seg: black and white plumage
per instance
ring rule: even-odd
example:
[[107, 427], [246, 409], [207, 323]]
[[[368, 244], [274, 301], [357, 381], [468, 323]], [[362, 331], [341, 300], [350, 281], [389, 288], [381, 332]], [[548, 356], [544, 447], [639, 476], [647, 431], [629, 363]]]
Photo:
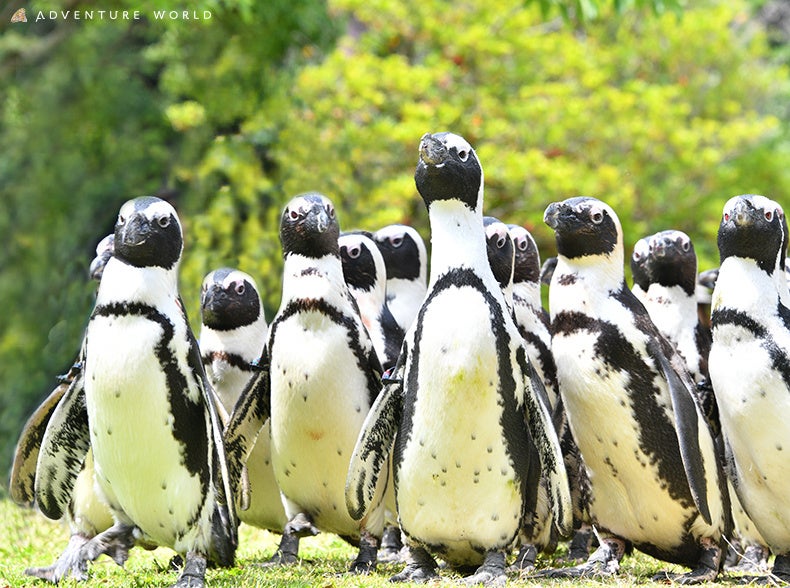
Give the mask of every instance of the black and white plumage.
[[[268, 329], [263, 306], [254, 278], [241, 270], [225, 267], [212, 271], [204, 278], [201, 294], [201, 326], [199, 340], [202, 361], [208, 378], [221, 404], [221, 413], [225, 424], [244, 388], [256, 371], [254, 364], [266, 342]], [[272, 467], [269, 443], [269, 423], [266, 422], [247, 461], [247, 474], [245, 482], [249, 486], [244, 499], [237, 506], [237, 515], [241, 521], [256, 527], [281, 533], [287, 521]]]
[[399, 521], [409, 549], [408, 566], [393, 581], [422, 581], [437, 575], [429, 549], [453, 565], [480, 566], [468, 582], [499, 582], [505, 574], [505, 556], [533, 508], [541, 471], [545, 472], [558, 525], [570, 527], [569, 494], [559, 444], [551, 423], [547, 399], [531, 366], [501, 290], [488, 264], [482, 215], [483, 173], [475, 152], [462, 137], [449, 133], [438, 133], [421, 138], [415, 182], [428, 210], [431, 227], [431, 274], [427, 296], [406, 338], [399, 362], [371, 410], [357, 444], [349, 472], [347, 503], [353, 516], [363, 516], [375, 494], [374, 489], [392, 450]]
[[787, 292], [784, 265], [788, 234], [783, 209], [778, 203], [758, 194], [732, 197], [724, 206], [718, 233], [718, 244], [721, 264], [712, 299], [712, 315], [713, 341], [709, 359], [710, 376], [718, 404], [722, 431], [730, 449], [728, 473], [742, 505], [775, 555], [773, 575], [786, 582], [790, 580], [790, 511], [786, 497], [786, 490], [790, 475], [790, 464], [785, 453], [790, 444], [790, 428], [787, 417], [790, 406], [790, 311], [784, 302]]
[[644, 303], [644, 299], [648, 288], [650, 284], [650, 276], [646, 266], [649, 254], [649, 237], [642, 237], [635, 243], [630, 260], [630, 265], [632, 276], [632, 292], [639, 301]]
[[365, 573], [376, 566], [376, 551], [384, 522], [384, 510], [381, 502], [386, 478], [378, 489], [376, 505], [362, 521], [351, 518], [344, 505], [346, 472], [359, 431], [381, 384], [381, 367], [362, 321], [356, 304], [345, 283], [339, 251], [339, 227], [332, 201], [319, 193], [308, 193], [294, 198], [285, 206], [281, 219], [280, 231], [284, 260], [283, 292], [280, 307], [270, 326], [267, 345], [260, 365], [262, 370], [250, 383], [238, 403], [226, 432], [229, 453], [244, 456], [270, 414], [272, 462], [289, 521], [285, 527], [279, 549], [271, 563], [293, 563], [297, 560], [300, 537], [322, 531], [334, 533], [361, 547], [351, 570]]
[[339, 242], [340, 254], [345, 280], [353, 297], [357, 303], [362, 320], [371, 338], [375, 350], [384, 370], [393, 367], [398, 357], [405, 332], [396, 320], [390, 309], [386, 296], [387, 273], [383, 255], [369, 234], [357, 231], [340, 235]]
[[693, 384], [672, 346], [658, 331], [645, 310], [625, 284], [622, 230], [614, 210], [598, 199], [581, 197], [551, 204], [545, 211], [544, 220], [555, 232], [559, 257], [549, 291], [553, 338], [552, 343], [561, 394], [572, 431], [586, 465], [592, 489], [590, 511], [602, 545], [583, 566], [552, 572], [556, 575], [581, 575], [616, 571], [628, 543], [660, 559], [693, 567], [693, 571], [678, 578], [685, 583], [714, 579], [720, 570], [722, 537], [728, 532], [729, 503], [713, 438], [692, 391]]
[[230, 493], [221, 435], [221, 424], [177, 288], [177, 270], [183, 247], [182, 229], [174, 208], [156, 197], [141, 197], [123, 204], [116, 224], [113, 256], [107, 261], [85, 338], [84, 370], [72, 383], [50, 421], [38, 460], [36, 494], [39, 506], [48, 517], [59, 518], [67, 504], [78, 469], [89, 446], [93, 451], [96, 485], [113, 514], [115, 525], [89, 541], [83, 549], [94, 557], [102, 552], [105, 539], [144, 537], [149, 542], [170, 547], [185, 556], [185, 565], [176, 586], [202, 585], [207, 562], [232, 565], [237, 541], [234, 509], [224, 499]]
[[392, 224], [377, 230], [372, 236], [383, 256], [387, 274], [386, 295], [389, 308], [404, 333], [410, 328], [425, 297], [427, 286], [428, 255], [425, 243], [418, 231], [410, 226], [402, 224]]

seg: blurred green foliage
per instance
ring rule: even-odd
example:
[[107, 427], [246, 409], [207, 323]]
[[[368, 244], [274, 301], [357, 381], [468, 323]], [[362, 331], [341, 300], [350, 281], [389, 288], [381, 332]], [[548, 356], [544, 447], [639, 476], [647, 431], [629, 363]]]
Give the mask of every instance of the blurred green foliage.
[[[411, 178], [422, 133], [449, 129], [467, 137], [478, 150], [486, 175], [486, 212], [532, 229], [545, 256], [553, 254], [553, 238], [540, 219], [548, 202], [582, 194], [600, 197], [614, 206], [623, 221], [628, 249], [643, 234], [671, 227], [689, 232], [705, 268], [717, 264], [715, 235], [722, 204], [733, 194], [758, 191], [783, 202], [790, 186], [789, 73], [753, 15], [754, 4], [713, 0], [683, 7], [673, 0], [552, 0], [485, 2], [426, 0], [332, 0], [286, 1], [212, 0], [199, 7], [211, 11], [210, 20], [42, 21], [7, 26], [0, 36], [0, 230], [4, 245], [0, 250], [0, 469], [5, 473], [21, 423], [75, 357], [96, 289], [86, 276], [94, 245], [111, 230], [118, 208], [126, 199], [149, 192], [171, 200], [180, 211], [187, 238], [180, 285], [195, 329], [198, 325], [198, 292], [204, 273], [221, 265], [237, 266], [257, 277], [270, 320], [279, 304], [281, 260], [277, 229], [282, 205], [296, 193], [317, 189], [335, 200], [342, 228], [376, 228], [391, 222], [412, 222], [428, 238], [427, 217]], [[172, 1], [124, 0], [115, 4], [150, 15], [152, 10], [181, 6]], [[55, 0], [52, 8], [79, 8], [72, 0]], [[4, 27], [13, 10], [0, 13]]]

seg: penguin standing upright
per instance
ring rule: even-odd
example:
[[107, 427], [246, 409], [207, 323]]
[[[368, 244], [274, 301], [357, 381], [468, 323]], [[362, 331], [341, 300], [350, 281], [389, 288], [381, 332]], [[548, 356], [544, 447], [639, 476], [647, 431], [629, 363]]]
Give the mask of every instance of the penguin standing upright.
[[758, 194], [732, 197], [724, 206], [718, 233], [718, 245], [721, 263], [712, 298], [712, 320], [713, 339], [709, 360], [710, 377], [717, 400], [722, 431], [730, 450], [728, 473], [743, 507], [775, 555], [772, 575], [784, 582], [790, 582], [790, 512], [786, 492], [790, 476], [790, 464], [784, 452], [790, 445], [790, 426], [787, 417], [790, 408], [790, 311], [783, 301], [787, 294], [784, 266], [788, 235], [783, 209], [778, 203]]
[[548, 401], [526, 357], [525, 349], [499, 286], [488, 263], [482, 214], [484, 177], [476, 153], [465, 139], [450, 132], [422, 136], [414, 180], [428, 210], [431, 227], [431, 272], [427, 297], [406, 337], [399, 360], [367, 418], [350, 464], [346, 498], [349, 510], [356, 518], [364, 515], [375, 495], [375, 489], [392, 450], [398, 515], [409, 553], [406, 567], [392, 581], [424, 581], [436, 576], [436, 563], [428, 549], [455, 566], [480, 566], [467, 582], [501, 583], [505, 573], [505, 553], [512, 547], [525, 520], [533, 511], [541, 472], [545, 472], [558, 525], [570, 527], [569, 493], [559, 444], [551, 422]]
[[645, 237], [638, 240], [635, 244], [630, 261], [630, 265], [633, 283], [632, 288], [632, 292], [639, 301], [644, 303], [646, 293], [651, 281], [649, 273], [646, 264], [648, 260], [649, 250], [649, 237]]
[[405, 332], [396, 320], [390, 309], [386, 297], [386, 288], [387, 278], [384, 258], [376, 244], [368, 234], [358, 231], [342, 234], [339, 239], [339, 245], [344, 277], [351, 293], [357, 303], [362, 320], [371, 338], [374, 348], [384, 370], [393, 367], [397, 359]]
[[376, 566], [376, 552], [384, 523], [384, 510], [381, 503], [386, 477], [377, 490], [377, 501], [369, 515], [360, 521], [351, 518], [344, 506], [345, 478], [358, 433], [381, 384], [381, 368], [355, 302], [345, 283], [339, 251], [339, 227], [333, 203], [326, 196], [313, 192], [294, 197], [284, 208], [279, 229], [284, 259], [283, 293], [280, 307], [270, 326], [268, 340], [260, 365], [262, 370], [248, 385], [237, 404], [225, 435], [230, 454], [245, 456], [269, 414], [272, 463], [288, 519], [277, 554], [272, 559], [271, 564], [296, 563], [300, 538], [323, 531], [334, 533], [359, 546], [359, 553], [350, 570], [354, 572], [368, 572]]
[[402, 224], [392, 224], [377, 230], [372, 236], [383, 256], [387, 275], [386, 290], [387, 304], [404, 333], [409, 329], [425, 297], [427, 286], [427, 274], [428, 258], [425, 243], [417, 230], [410, 226]]
[[615, 572], [629, 544], [657, 558], [693, 567], [692, 571], [676, 578], [683, 582], [700, 582], [715, 579], [721, 566], [722, 538], [729, 530], [729, 504], [714, 440], [690, 387], [694, 386], [675, 351], [650, 320], [648, 314], [625, 283], [622, 229], [614, 210], [599, 199], [580, 197], [549, 205], [543, 219], [555, 231], [558, 259], [548, 294], [552, 319], [552, 349], [557, 367], [560, 391], [573, 435], [582, 454], [591, 485], [590, 511], [601, 545], [582, 566], [549, 572], [556, 576], [577, 576]]
[[230, 487], [222, 442], [221, 424], [177, 288], [177, 270], [183, 247], [183, 236], [177, 213], [169, 204], [155, 197], [138, 197], [121, 207], [115, 228], [114, 251], [106, 265], [86, 333], [84, 371], [71, 385], [52, 418], [37, 462], [36, 493], [39, 506], [48, 517], [59, 518], [67, 504], [74, 479], [88, 447], [93, 451], [96, 485], [113, 514], [116, 523], [83, 546], [87, 554], [99, 553], [105, 539], [141, 536], [158, 545], [168, 546], [185, 556], [185, 564], [176, 586], [202, 586], [208, 560], [220, 565], [232, 565], [237, 542], [234, 508], [228, 501]]
[[[267, 328], [263, 305], [254, 279], [248, 274], [237, 269], [224, 267], [214, 270], [205, 276], [201, 292], [201, 326], [199, 340], [202, 361], [208, 378], [221, 404], [221, 413], [226, 424], [242, 391], [255, 372], [254, 364], [266, 342]], [[241, 521], [256, 527], [280, 533], [287, 521], [271, 462], [269, 443], [269, 422], [264, 427], [247, 462], [246, 484], [250, 485], [243, 503], [238, 504], [237, 515]]]

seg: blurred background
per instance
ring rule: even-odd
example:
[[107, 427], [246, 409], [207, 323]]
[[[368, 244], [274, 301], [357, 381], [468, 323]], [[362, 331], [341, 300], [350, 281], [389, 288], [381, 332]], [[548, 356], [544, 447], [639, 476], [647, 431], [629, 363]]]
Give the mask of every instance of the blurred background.
[[[553, 236], [540, 220], [548, 203], [578, 195], [596, 196], [614, 206], [624, 226], [627, 256], [638, 237], [672, 227], [691, 235], [703, 270], [718, 265], [716, 234], [723, 203], [735, 194], [761, 193], [786, 205], [790, 204], [790, 0], [500, 0], [494, 3], [469, 0], [206, 0], [187, 7], [192, 18], [156, 19], [155, 11], [186, 8], [173, 0], [13, 2], [0, 10], [0, 475], [5, 491], [14, 445], [25, 420], [76, 358], [97, 287], [87, 276], [95, 245], [112, 230], [120, 206], [131, 197], [152, 193], [174, 203], [186, 229], [180, 286], [194, 329], [199, 329], [199, 289], [205, 273], [220, 266], [237, 266], [257, 278], [270, 321], [280, 304], [281, 254], [277, 231], [281, 209], [291, 196], [316, 189], [334, 200], [342, 229], [375, 229], [393, 222], [413, 223], [428, 240], [427, 214], [412, 181], [419, 139], [424, 132], [450, 130], [464, 136], [476, 147], [486, 176], [486, 213], [527, 227], [536, 236], [543, 258], [554, 255]], [[73, 10], [138, 10], [139, 19], [76, 20]], [[26, 8], [27, 22], [10, 22], [19, 8]]]

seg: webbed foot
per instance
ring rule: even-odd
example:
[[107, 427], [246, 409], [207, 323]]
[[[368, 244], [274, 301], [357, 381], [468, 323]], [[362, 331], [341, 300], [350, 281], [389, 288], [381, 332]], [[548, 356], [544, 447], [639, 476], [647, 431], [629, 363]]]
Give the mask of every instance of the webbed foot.
[[537, 557], [537, 548], [532, 544], [524, 544], [521, 547], [513, 563], [509, 569], [519, 573], [526, 573], [534, 570]]
[[52, 565], [45, 567], [41, 567], [29, 568], [25, 570], [25, 574], [31, 576], [56, 584], [62, 579], [70, 577], [78, 581], [83, 581], [87, 579], [87, 560], [81, 556], [82, 548], [90, 539], [80, 534], [73, 534], [70, 538], [69, 542], [66, 548], [56, 561]]
[[317, 535], [319, 531], [313, 524], [309, 516], [304, 513], [298, 513], [285, 525], [279, 546], [277, 552], [266, 562], [261, 565], [268, 566], [291, 565], [298, 561], [298, 553], [300, 538], [304, 537]]
[[400, 529], [396, 526], [387, 525], [384, 529], [380, 547], [377, 558], [379, 562], [390, 563], [401, 562], [401, 550], [403, 546]]
[[474, 574], [463, 579], [463, 583], [468, 586], [481, 584], [487, 586], [504, 586], [506, 581], [505, 560], [505, 556], [504, 552], [498, 551], [491, 551], [486, 553], [483, 564], [476, 570]]
[[616, 537], [609, 537], [601, 541], [599, 548], [582, 564], [566, 568], [556, 568], [543, 570], [532, 576], [534, 577], [565, 578], [576, 578], [607, 577], [617, 574], [619, 570], [619, 564], [625, 552], [626, 544], [624, 540]]
[[721, 564], [723, 553], [721, 547], [710, 538], [705, 537], [701, 539], [702, 547], [702, 552], [697, 567], [688, 573], [680, 574], [675, 574], [663, 572], [656, 575], [651, 579], [658, 582], [664, 581], [674, 583], [689, 585], [716, 581]]
[[185, 565], [175, 584], [170, 588], [203, 588], [205, 584], [205, 576], [207, 565], [207, 561], [205, 555], [195, 552], [188, 552], [186, 555]]
[[375, 570], [377, 562], [378, 543], [378, 539], [365, 530], [361, 535], [359, 543], [359, 551], [357, 557], [350, 567], [350, 572], [358, 574], [367, 574]]
[[121, 523], [116, 524], [91, 539], [83, 545], [80, 551], [80, 556], [85, 558], [86, 561], [93, 561], [101, 555], [107, 555], [113, 559], [119, 566], [123, 566], [128, 557], [128, 552], [135, 543], [135, 527]]
[[437, 563], [423, 547], [408, 547], [407, 563], [404, 569], [399, 573], [390, 578], [390, 582], [405, 582], [424, 583], [439, 577], [436, 571]]

